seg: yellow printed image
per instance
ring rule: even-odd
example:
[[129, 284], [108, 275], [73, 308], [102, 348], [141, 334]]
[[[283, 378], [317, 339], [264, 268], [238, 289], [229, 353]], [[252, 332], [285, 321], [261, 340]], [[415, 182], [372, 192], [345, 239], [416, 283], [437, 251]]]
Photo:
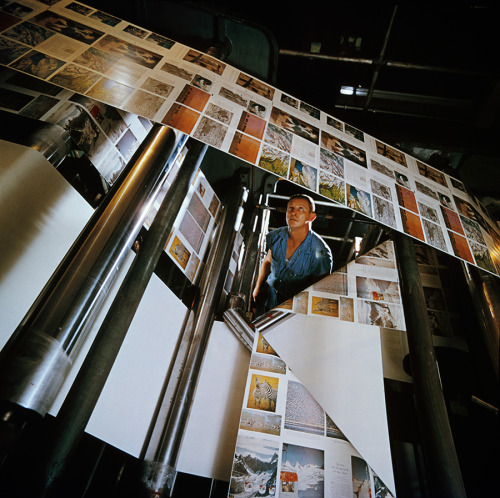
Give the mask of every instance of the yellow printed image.
[[169, 252], [172, 256], [179, 264], [183, 269], [186, 269], [187, 264], [190, 257], [190, 253], [176, 235], [172, 244], [170, 247]]
[[259, 409], [272, 412], [276, 412], [276, 404], [277, 400], [279, 379], [278, 378], [253, 374], [251, 380], [247, 405], [247, 408]]
[[339, 317], [339, 303], [337, 299], [333, 299], [316, 296], [312, 296], [312, 313], [325, 316], [335, 317]]
[[257, 347], [256, 352], [261, 353], [275, 355], [277, 356], [277, 354], [273, 348], [272, 348], [268, 342], [262, 335], [262, 334], [258, 333], [259, 337], [259, 339], [257, 343]]
[[291, 310], [293, 309], [293, 298], [291, 298], [287, 300], [278, 305], [277, 308]]

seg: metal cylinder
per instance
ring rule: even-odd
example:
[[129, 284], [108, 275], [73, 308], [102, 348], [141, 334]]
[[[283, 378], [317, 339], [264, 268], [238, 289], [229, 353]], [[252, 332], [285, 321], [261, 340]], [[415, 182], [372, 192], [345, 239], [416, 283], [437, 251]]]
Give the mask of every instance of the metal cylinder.
[[189, 149], [185, 159], [162, 202], [141, 247], [130, 268], [109, 310], [66, 398], [55, 420], [49, 453], [45, 459], [44, 488], [49, 489], [54, 487], [64, 468], [68, 457], [79, 440], [89, 420], [100, 395], [153, 272], [158, 262], [177, 215], [188, 192], [190, 186], [208, 147], [200, 142], [190, 138]]
[[[184, 430], [192, 403], [195, 389], [210, 332], [223, 288], [225, 278], [235, 239], [235, 224], [238, 214], [238, 208], [244, 201], [248, 192], [244, 189], [234, 189], [231, 200], [224, 210], [224, 217], [217, 241], [209, 255], [200, 286], [200, 297], [196, 302], [185, 332], [189, 338], [189, 343], [181, 375], [176, 384], [172, 400], [166, 398], [165, 402], [169, 405], [164, 422], [158, 440], [153, 440], [147, 451], [144, 463], [143, 482], [151, 496], [165, 496], [172, 489], [175, 475], [175, 468]], [[161, 425], [159, 420], [157, 426]]]
[[262, 315], [252, 323], [255, 328], [259, 333], [264, 334], [282, 323], [290, 318], [296, 314], [294, 312], [286, 311], [278, 309], [274, 309], [269, 311]]
[[488, 356], [491, 368], [498, 382], [499, 375], [500, 313], [500, 287], [498, 278], [467, 263], [462, 263], [465, 278], [478, 322], [480, 331], [485, 345], [485, 351]]
[[430, 326], [425, 313], [426, 303], [412, 239], [404, 234], [394, 232], [395, 247], [404, 309], [416, 407], [421, 433], [421, 440], [424, 456], [424, 462], [429, 481], [431, 496], [437, 498], [467, 498], [443, 395]]
[[[168, 161], [173, 159], [180, 146], [178, 134], [171, 129], [156, 124], [133, 158], [128, 175], [111, 191], [112, 195], [96, 211], [2, 351], [0, 358], [0, 399], [16, 404], [44, 415], [50, 407], [112, 284], [143, 223], [166, 174]], [[39, 344], [46, 344], [46, 354], [40, 354]]]
[[55, 167], [59, 166], [71, 150], [73, 142], [69, 134], [61, 127], [57, 125], [18, 115], [4, 111], [0, 111], [0, 120], [9, 125], [1, 127], [0, 138], [18, 144], [33, 148], [39, 152]]
[[226, 324], [233, 333], [249, 350], [252, 350], [255, 333], [255, 329], [251, 322], [249, 322], [243, 312], [237, 308], [232, 308], [225, 311], [223, 315]]

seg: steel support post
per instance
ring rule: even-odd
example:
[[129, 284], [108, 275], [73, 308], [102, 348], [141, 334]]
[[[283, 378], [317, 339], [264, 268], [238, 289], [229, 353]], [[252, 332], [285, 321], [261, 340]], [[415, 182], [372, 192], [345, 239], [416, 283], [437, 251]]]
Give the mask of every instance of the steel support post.
[[453, 439], [442, 389], [438, 367], [430, 328], [425, 311], [426, 304], [420, 275], [412, 239], [405, 234], [394, 232], [394, 238], [406, 325], [416, 408], [420, 427], [425, 466], [429, 481], [432, 498], [466, 498], [466, 494]]

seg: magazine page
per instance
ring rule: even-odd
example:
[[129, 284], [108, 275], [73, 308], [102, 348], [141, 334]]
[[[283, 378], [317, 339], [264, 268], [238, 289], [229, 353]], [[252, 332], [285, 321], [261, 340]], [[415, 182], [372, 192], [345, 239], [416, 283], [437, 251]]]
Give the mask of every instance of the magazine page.
[[4, 71], [0, 78], [3, 102], [0, 98], [0, 105], [4, 106], [9, 105], [8, 110], [30, 118], [37, 119], [58, 125], [68, 132], [80, 150], [84, 153], [108, 185], [112, 186], [153, 125], [151, 121], [144, 118], [82, 95], [33, 78], [26, 78], [13, 71]]
[[[208, 247], [210, 239], [216, 227], [216, 220], [221, 208], [221, 203], [202, 171], [198, 171], [191, 185], [187, 195], [182, 205], [164, 249], [167, 254], [181, 271], [194, 283], [200, 274], [202, 267], [201, 263]], [[160, 193], [148, 215], [147, 225], [148, 228], [168, 190], [164, 188]]]
[[[256, 489], [263, 496], [277, 495], [282, 496], [374, 496], [382, 491], [395, 495], [385, 403], [383, 379], [385, 375], [403, 381], [412, 382], [401, 366], [403, 356], [407, 354], [404, 317], [393, 245], [392, 241], [386, 241], [336, 272], [326, 277], [276, 308], [287, 313], [287, 318], [271, 329], [256, 334], [245, 391], [231, 481], [230, 496], [245, 496]], [[386, 359], [382, 358], [381, 340], [392, 345]]]
[[[500, 267], [498, 244], [500, 237], [498, 227], [474, 196], [470, 195], [460, 181], [272, 86], [211, 56], [98, 10], [70, 0], [50, 1], [50, 6], [34, 0], [20, 0], [0, 7], [0, 63], [18, 72], [158, 123], [163, 123], [251, 164], [308, 189], [438, 249], [497, 275]], [[18, 99], [4, 98], [0, 105], [8, 109], [17, 106], [21, 112], [29, 103]], [[123, 145], [125, 152], [134, 138], [128, 133]]]

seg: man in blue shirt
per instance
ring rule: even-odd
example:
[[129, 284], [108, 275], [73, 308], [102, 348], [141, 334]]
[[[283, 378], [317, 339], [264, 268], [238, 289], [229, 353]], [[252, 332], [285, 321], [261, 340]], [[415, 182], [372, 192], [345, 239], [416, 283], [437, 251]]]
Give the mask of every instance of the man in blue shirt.
[[330, 249], [323, 239], [312, 230], [311, 225], [316, 217], [314, 201], [311, 197], [303, 194], [298, 194], [291, 197], [287, 205], [286, 218], [287, 226], [272, 231], [266, 236], [267, 252], [261, 265], [255, 287], [252, 296], [256, 302], [264, 286], [264, 282], [268, 283], [268, 290], [265, 309], [269, 310], [297, 294], [323, 277], [331, 273], [332, 267], [332, 255]]

